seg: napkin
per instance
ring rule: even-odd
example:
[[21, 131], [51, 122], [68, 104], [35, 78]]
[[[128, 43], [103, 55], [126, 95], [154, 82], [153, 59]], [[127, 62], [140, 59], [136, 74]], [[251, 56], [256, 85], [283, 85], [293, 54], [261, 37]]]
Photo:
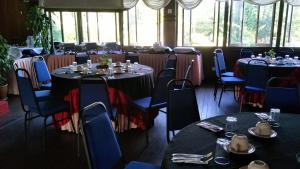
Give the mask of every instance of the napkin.
[[256, 116], [262, 120], [268, 120], [269, 119], [269, 115], [265, 113], [254, 113]]
[[223, 128], [215, 124], [208, 122], [202, 121], [204, 122], [197, 123], [196, 125], [209, 130], [213, 132], [219, 132], [225, 130]]

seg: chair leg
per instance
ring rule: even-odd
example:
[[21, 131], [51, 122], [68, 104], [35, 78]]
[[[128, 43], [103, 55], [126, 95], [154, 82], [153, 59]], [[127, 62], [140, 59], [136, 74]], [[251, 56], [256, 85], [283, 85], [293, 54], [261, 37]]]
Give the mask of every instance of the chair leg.
[[28, 127], [27, 123], [28, 117], [28, 113], [31, 113], [29, 112], [25, 112], [24, 124], [24, 128], [25, 140], [26, 148], [28, 145], [28, 133], [29, 135], [28, 131]]
[[46, 136], [47, 138], [47, 118], [49, 117], [45, 117], [44, 119], [44, 123], [43, 126], [44, 124], [43, 131], [44, 135], [43, 140], [43, 150], [46, 154], [46, 149], [47, 141]]
[[221, 101], [222, 97], [225, 87], [225, 85], [222, 85], [222, 88], [219, 100], [218, 106], [220, 106]]
[[214, 99], [215, 101], [218, 90], [218, 86], [219, 86], [218, 82], [216, 82], [214, 90]]
[[81, 128], [79, 125], [78, 127], [77, 140], [77, 157], [80, 157], [80, 132], [81, 134], [80, 130], [81, 132]]
[[169, 129], [168, 131], [168, 128], [166, 133], [167, 135], [167, 143], [171, 142], [170, 141]]

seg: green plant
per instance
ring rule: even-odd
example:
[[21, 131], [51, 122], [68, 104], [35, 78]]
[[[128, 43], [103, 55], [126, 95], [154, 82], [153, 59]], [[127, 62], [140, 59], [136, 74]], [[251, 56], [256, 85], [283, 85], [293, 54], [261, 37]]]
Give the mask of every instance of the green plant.
[[109, 55], [107, 54], [102, 54], [104, 55], [100, 55], [99, 58], [99, 63], [102, 65], [108, 65], [108, 63]]
[[7, 84], [7, 74], [10, 69], [11, 69], [13, 61], [8, 55], [8, 49], [9, 47], [5, 38], [1, 35], [0, 36], [0, 86]]
[[28, 11], [26, 19], [28, 21], [26, 22], [29, 29], [32, 33], [34, 40], [34, 46], [37, 47], [43, 47], [45, 51], [49, 51], [50, 47], [50, 41], [48, 37], [49, 33], [49, 30], [51, 25], [51, 21], [49, 17], [43, 12], [43, 10], [36, 5], [31, 7], [30, 7]]
[[268, 50], [270, 51], [265, 52], [265, 56], [269, 56], [273, 58], [274, 58], [276, 54], [274, 50], [272, 49]]

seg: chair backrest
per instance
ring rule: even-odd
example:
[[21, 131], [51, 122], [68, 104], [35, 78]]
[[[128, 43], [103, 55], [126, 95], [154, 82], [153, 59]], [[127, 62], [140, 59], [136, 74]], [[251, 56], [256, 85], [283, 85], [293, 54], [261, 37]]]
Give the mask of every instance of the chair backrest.
[[90, 43], [85, 43], [85, 45], [86, 51], [90, 52], [91, 51], [98, 51], [98, 47], [97, 43], [93, 42], [88, 42]]
[[[293, 86], [283, 87], [279, 85], [284, 81], [288, 81], [290, 79], [284, 78], [273, 77], [268, 81], [266, 89], [265, 101], [265, 105], [267, 109], [274, 108], [280, 108], [282, 112], [295, 112], [299, 113], [300, 107], [300, 95], [299, 97], [300, 91], [299, 86]], [[281, 83], [277, 83], [277, 85], [273, 85], [275, 81], [281, 81]]]
[[75, 56], [75, 60], [77, 63], [78, 64], [84, 64], [88, 62], [86, 61], [90, 59], [90, 58], [89, 54], [86, 52], [78, 52], [80, 53], [76, 53]]
[[214, 54], [217, 53], [223, 53], [222, 49], [220, 48], [218, 48], [214, 50]]
[[139, 55], [135, 53], [126, 53], [125, 58], [125, 60], [130, 60], [131, 63], [138, 62], [139, 62]]
[[215, 53], [215, 55], [218, 67], [220, 73], [222, 73], [226, 72], [226, 66], [223, 53], [219, 52], [221, 53]]
[[80, 109], [82, 109], [87, 106], [95, 102], [103, 102], [109, 114], [110, 118], [114, 120], [112, 114], [112, 110], [111, 105], [109, 100], [108, 87], [107, 83], [105, 78], [101, 77], [97, 78], [83, 78], [80, 83], [80, 88], [79, 101]]
[[19, 92], [19, 93], [23, 111], [29, 111], [31, 107], [35, 109], [38, 108], [38, 107], [35, 94], [34, 95], [32, 83], [28, 72], [25, 69], [17, 68], [15, 71], [17, 81]]
[[70, 52], [74, 52], [75, 50], [75, 44], [73, 43], [64, 43], [62, 44], [64, 52], [65, 53]]
[[251, 49], [247, 48], [242, 48], [240, 52], [240, 58], [251, 58], [251, 55], [253, 55], [253, 51]]
[[37, 81], [38, 83], [49, 82], [51, 80], [51, 76], [48, 69], [47, 65], [43, 57], [42, 56], [38, 56], [38, 57], [34, 59], [33, 64], [34, 70], [36, 75]]
[[215, 74], [218, 80], [219, 78], [220, 80], [221, 74], [220, 67], [217, 57], [217, 53], [215, 53], [214, 56], [214, 60]]
[[278, 48], [276, 51], [276, 57], [280, 56], [284, 58], [286, 56], [284, 55], [289, 55], [289, 57], [294, 57], [295, 54], [294, 49], [287, 47], [280, 47], [282, 48]]
[[259, 88], [264, 89], [266, 88], [267, 81], [269, 80], [268, 65], [268, 64], [265, 60], [257, 59], [251, 59], [248, 63], [246, 69], [246, 86], [250, 86]]
[[[104, 104], [100, 102], [97, 102], [92, 104], [85, 107], [82, 112], [82, 117], [80, 121], [80, 124], [83, 130], [81, 130], [86, 152], [87, 157], [89, 164], [89, 169], [111, 169], [118, 164], [121, 158], [121, 151], [110, 120], [105, 110], [106, 109]], [[99, 113], [93, 113], [97, 111]]]
[[176, 69], [177, 63], [177, 55], [173, 53], [169, 55], [168, 54], [167, 64], [166, 62], [165, 69], [171, 68]]
[[176, 73], [175, 69], [171, 69], [172, 68], [168, 69], [164, 69], [159, 72], [157, 76], [154, 88], [151, 99], [150, 106], [155, 105], [167, 103], [168, 90], [167, 85], [171, 80], [175, 79]]
[[[185, 73], [184, 79], [190, 79], [190, 74], [193, 66], [194, 60], [191, 60], [191, 62], [187, 68], [186, 72]], [[182, 86], [183, 89], [185, 86], [186, 81], [183, 81]]]
[[[167, 115], [167, 127], [168, 131], [173, 130], [178, 130], [192, 123], [200, 120], [198, 106], [194, 87], [191, 81], [190, 81], [186, 79], [183, 79], [179, 80], [171, 80], [168, 84], [168, 94]], [[182, 83], [185, 82], [186, 84], [184, 88], [178, 89], [176, 87], [177, 83]]]

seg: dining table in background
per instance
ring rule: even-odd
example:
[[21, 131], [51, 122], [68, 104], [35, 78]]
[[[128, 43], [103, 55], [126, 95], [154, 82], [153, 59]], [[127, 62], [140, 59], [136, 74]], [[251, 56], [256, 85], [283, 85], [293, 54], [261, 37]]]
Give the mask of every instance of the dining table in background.
[[200, 127], [196, 125], [198, 122], [191, 124], [183, 129], [175, 136], [170, 144], [169, 144], [165, 153], [161, 168], [164, 169], [238, 169], [243, 166], [247, 165], [254, 160], [261, 160], [267, 163], [271, 169], [300, 169], [300, 164], [296, 158], [296, 154], [300, 152], [300, 122], [300, 114], [294, 114], [280, 113], [280, 127], [272, 129], [277, 132], [277, 136], [274, 138], [262, 138], [249, 134], [248, 129], [255, 126], [260, 119], [253, 113], [243, 112], [243, 113], [220, 116], [204, 120], [225, 128], [225, 120], [227, 116], [233, 116], [237, 117], [237, 125], [238, 129], [235, 133], [244, 134], [248, 137], [249, 143], [253, 144], [256, 149], [252, 154], [240, 155], [230, 153], [230, 165], [222, 165], [216, 164], [213, 159], [206, 165], [200, 165], [180, 163], [173, 163], [171, 159], [173, 153], [204, 154], [215, 151], [216, 143], [217, 138], [223, 137], [224, 133], [216, 133]]
[[[131, 105], [131, 100], [149, 96], [150, 97], [153, 86], [153, 77], [153, 70], [151, 67], [139, 64], [132, 65], [135, 72], [129, 72], [115, 73], [113, 78], [103, 74], [102, 75], [96, 74], [100, 69], [96, 69], [97, 64], [93, 64], [91, 71], [92, 73], [85, 75], [80, 72], [74, 72], [67, 66], [56, 69], [51, 72], [52, 80], [53, 87], [52, 92], [56, 98], [66, 100], [70, 105], [70, 110], [73, 115], [73, 122], [76, 124], [78, 120], [79, 106], [79, 92], [80, 80], [83, 78], [92, 78], [99, 79], [100, 76], [107, 78], [109, 99], [112, 106], [116, 107], [118, 115], [118, 127], [117, 131], [122, 132], [128, 129], [128, 127], [133, 128], [144, 128], [146, 127], [145, 123], [151, 123], [156, 116], [156, 112], [154, 112], [150, 115], [150, 119], [146, 122], [142, 120], [141, 113], [134, 109]], [[65, 121], [60, 123], [61, 129], [63, 130], [72, 131], [71, 122]], [[54, 117], [59, 120], [63, 118], [68, 114], [62, 113]]]
[[[293, 85], [300, 82], [300, 60], [295, 60], [289, 59], [290, 63], [286, 64], [274, 64], [276, 63], [269, 64], [268, 69], [269, 77], [286, 77], [290, 78], [290, 80], [289, 84], [283, 84], [283, 86], [286, 86]], [[256, 93], [245, 93], [242, 89], [241, 91], [239, 87], [236, 93], [236, 95], [240, 98], [238, 99], [243, 98], [243, 103], [246, 104], [256, 107], [263, 108], [265, 95], [264, 94]], [[246, 73], [247, 65], [251, 58], [244, 58], [237, 60], [237, 61], [234, 67], [234, 72], [235, 76], [242, 78], [245, 78]], [[263, 59], [265, 58], [260, 58]]]
[[[190, 79], [195, 86], [200, 86], [204, 77], [202, 56], [199, 52], [194, 54], [177, 54], [177, 62], [176, 77], [177, 79], [184, 78], [185, 72], [188, 66], [191, 62], [191, 60], [194, 60], [193, 69], [192, 67]], [[156, 76], [159, 71], [163, 69], [166, 63], [168, 54], [164, 54], [162, 53], [158, 54], [146, 53], [138, 53], [139, 57], [139, 63], [145, 65], [152, 67], [154, 71], [154, 76]], [[68, 66], [72, 64], [75, 60], [75, 55], [45, 55], [44, 58], [50, 72], [58, 68]], [[29, 73], [33, 82], [34, 87], [37, 87], [36, 79], [34, 73], [32, 65], [32, 58], [23, 58], [21, 59], [16, 59], [15, 62], [20, 68], [26, 69]], [[10, 71], [8, 79], [9, 89], [8, 94], [18, 95], [19, 94], [16, 80], [15, 75], [13, 70]], [[108, 54], [109, 58], [112, 58], [112, 62], [125, 62], [125, 54], [119, 52], [117, 53]], [[92, 63], [98, 63], [98, 58], [102, 55], [95, 54], [90, 55]]]

